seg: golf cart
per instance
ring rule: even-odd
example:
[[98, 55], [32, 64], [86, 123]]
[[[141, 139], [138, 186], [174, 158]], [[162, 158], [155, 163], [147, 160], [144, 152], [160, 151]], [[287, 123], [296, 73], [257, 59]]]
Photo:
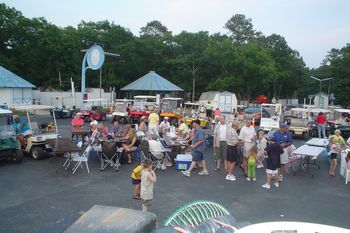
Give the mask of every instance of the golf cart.
[[[107, 112], [105, 111], [104, 110], [102, 106], [101, 107], [101, 102], [108, 102], [108, 100], [106, 99], [91, 99], [87, 100], [84, 100], [85, 103], [81, 110], [77, 113], [78, 116], [86, 122], [90, 121], [90, 117], [92, 116], [98, 121], [105, 121], [106, 119]], [[97, 106], [98, 101], [100, 104], [98, 105]]]
[[114, 110], [112, 114], [113, 120], [116, 120], [123, 124], [126, 124], [128, 121], [128, 115], [127, 108], [129, 104], [132, 104], [130, 103], [134, 101], [133, 100], [123, 99], [117, 99], [114, 104], [115, 105]]
[[168, 117], [169, 117], [169, 121], [172, 125], [177, 126], [178, 120], [182, 118], [181, 110], [183, 99], [181, 98], [175, 98], [169, 97], [167, 98], [163, 98], [161, 108], [161, 115], [160, 113], [161, 118]]
[[311, 110], [304, 108], [293, 108], [290, 110], [291, 114], [291, 115], [289, 119], [290, 121], [290, 125], [289, 130], [292, 134], [292, 136], [297, 137], [304, 137], [304, 139], [307, 139], [309, 135], [309, 123], [308, 119], [309, 111]]
[[[1, 161], [3, 159], [10, 160], [14, 162], [18, 163], [22, 162], [23, 158], [23, 154], [19, 144], [16, 138], [15, 128], [11, 125], [1, 125], [0, 128], [0, 157]], [[12, 112], [8, 110], [0, 108], [0, 116], [10, 114], [12, 114]]]
[[147, 117], [148, 117], [151, 112], [157, 108], [156, 99], [158, 97], [154, 96], [141, 95], [139, 96], [134, 96], [134, 106], [132, 106], [132, 108], [129, 113], [130, 122], [134, 123], [138, 122], [140, 118], [144, 116]]
[[45, 113], [54, 108], [53, 106], [39, 105], [14, 105], [13, 107], [18, 111], [25, 111], [27, 118], [28, 125], [30, 129], [31, 134], [25, 137], [26, 143], [26, 147], [22, 149], [27, 153], [30, 154], [33, 159], [38, 160], [43, 159], [48, 153], [52, 152], [52, 150], [45, 140], [50, 139], [54, 139], [58, 138], [57, 124], [55, 114], [53, 114], [53, 122], [47, 124], [47, 117], [45, 117]]
[[73, 98], [69, 96], [66, 97], [57, 96], [50, 98], [53, 99], [57, 100], [57, 107], [54, 108], [56, 109], [52, 109], [51, 108], [50, 113], [52, 117], [54, 112], [55, 113], [55, 117], [58, 118], [72, 118], [74, 114], [75, 108], [67, 109], [66, 108], [64, 104], [64, 99], [67, 98]]
[[281, 119], [282, 108], [280, 103], [275, 103], [277, 104], [261, 104], [261, 109], [260, 130], [267, 132], [280, 129], [279, 128], [279, 126]]
[[343, 137], [346, 138], [350, 137], [350, 109], [334, 109], [334, 122], [331, 132], [334, 133], [334, 130], [338, 129], [340, 130]]
[[201, 120], [200, 121], [200, 126], [203, 128], [207, 128], [208, 126], [208, 119], [206, 115], [205, 111], [201, 111], [201, 106], [199, 103], [195, 103], [188, 102], [184, 103], [183, 115], [185, 118], [185, 123], [189, 126], [191, 126], [192, 122], [197, 119]]

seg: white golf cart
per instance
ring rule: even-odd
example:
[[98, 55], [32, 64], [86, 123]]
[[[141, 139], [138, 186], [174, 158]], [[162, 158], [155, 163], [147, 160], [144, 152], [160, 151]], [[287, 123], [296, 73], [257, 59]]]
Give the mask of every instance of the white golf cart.
[[302, 108], [293, 108], [289, 111], [291, 111], [290, 124], [289, 130], [292, 134], [292, 136], [297, 137], [304, 137], [304, 139], [307, 139], [309, 135], [309, 120], [308, 118], [310, 113], [310, 109]]
[[128, 105], [132, 103], [133, 101], [134, 100], [126, 99], [116, 99], [114, 105], [114, 109], [112, 113], [112, 116], [113, 120], [116, 120], [123, 124], [126, 124], [128, 121], [128, 113], [127, 109]]
[[275, 103], [277, 104], [261, 104], [261, 113], [260, 126], [260, 130], [267, 132], [274, 130], [278, 130], [281, 119], [282, 108], [280, 103]]
[[346, 137], [346, 138], [350, 137], [350, 109], [334, 109], [333, 114], [333, 120], [334, 118], [333, 126], [331, 130], [331, 133], [334, 133], [334, 130], [339, 129], [341, 130], [341, 133], [344, 138]]
[[[53, 151], [52, 150], [45, 140], [50, 139], [54, 139], [58, 138], [57, 124], [55, 114], [53, 114], [53, 123], [47, 123], [47, 117], [51, 118], [50, 115], [49, 110], [54, 108], [53, 106], [39, 105], [14, 105], [13, 107], [17, 111], [25, 111], [27, 117], [28, 125], [32, 134], [26, 137], [27, 142], [24, 151], [29, 154], [30, 154], [33, 159], [38, 160], [45, 158], [46, 154]], [[38, 121], [32, 121], [36, 119]]]

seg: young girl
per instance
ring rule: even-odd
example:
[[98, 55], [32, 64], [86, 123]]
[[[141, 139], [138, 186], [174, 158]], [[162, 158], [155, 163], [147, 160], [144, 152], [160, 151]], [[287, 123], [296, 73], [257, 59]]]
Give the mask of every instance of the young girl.
[[248, 174], [247, 181], [250, 181], [252, 177], [253, 181], [256, 181], [256, 166], [257, 154], [258, 150], [257, 146], [253, 146], [248, 152], [247, 158], [248, 162], [247, 171], [248, 169]]
[[337, 156], [340, 151], [340, 150], [336, 142], [335, 141], [334, 137], [331, 137], [329, 140], [329, 147], [331, 151], [331, 155], [330, 156], [331, 160], [331, 164], [329, 174], [330, 175], [334, 177], [335, 176], [335, 172], [337, 165]]
[[141, 191], [142, 207], [142, 211], [146, 212], [147, 208], [151, 206], [151, 202], [153, 198], [153, 186], [156, 181], [156, 176], [153, 170], [152, 169], [152, 161], [148, 159], [143, 160], [143, 165], [141, 179]]
[[133, 198], [138, 200], [139, 198], [140, 200], [140, 194], [141, 178], [142, 170], [142, 166], [141, 164], [139, 165], [133, 169], [132, 174], [131, 172], [131, 177], [132, 183], [134, 186]]
[[262, 162], [265, 155], [265, 150], [267, 146], [267, 142], [265, 132], [262, 130], [261, 129], [258, 133], [258, 140], [257, 144], [258, 150], [257, 168], [262, 168], [264, 167], [263, 162]]

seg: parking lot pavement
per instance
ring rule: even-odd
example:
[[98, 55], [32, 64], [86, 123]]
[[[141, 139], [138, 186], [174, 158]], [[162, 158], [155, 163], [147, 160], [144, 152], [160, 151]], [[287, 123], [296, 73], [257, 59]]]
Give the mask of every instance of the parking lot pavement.
[[[156, 170], [158, 180], [155, 186], [153, 206], [149, 209], [157, 215], [159, 226], [175, 210], [186, 203], [196, 200], [210, 200], [221, 204], [225, 207], [240, 221], [248, 221], [252, 223], [283, 220], [288, 221], [302, 221], [326, 224], [349, 228], [348, 214], [350, 199], [350, 186], [345, 184], [343, 178], [338, 175], [334, 178], [328, 176], [328, 161], [324, 158], [320, 158], [319, 162], [322, 169], [311, 168], [314, 175], [313, 179], [302, 171], [295, 175], [287, 175], [278, 189], [265, 190], [261, 186], [264, 182], [265, 176], [264, 169], [257, 169], [257, 182], [247, 182], [238, 168], [234, 172], [237, 178], [235, 182], [225, 181], [225, 171], [213, 172], [214, 162], [212, 158], [212, 149], [208, 148], [205, 154], [210, 174], [206, 176], [199, 176], [194, 172], [190, 179], [184, 176], [172, 166], [165, 171]], [[47, 226], [62, 221], [66, 218], [84, 212], [96, 204], [123, 207], [141, 210], [141, 202], [131, 199], [132, 187], [130, 179], [131, 170], [136, 164], [122, 166], [119, 173], [110, 168], [100, 173], [98, 161], [89, 162], [91, 173], [87, 174], [86, 170], [78, 169], [77, 173], [73, 175], [62, 167], [65, 158], [59, 157], [54, 157], [39, 161], [34, 161], [26, 156], [22, 164], [0, 163], [0, 232], [34, 232]], [[68, 132], [63, 130], [63, 137]], [[63, 129], [67, 130], [69, 127], [64, 126]], [[295, 141], [300, 145], [302, 141]]]

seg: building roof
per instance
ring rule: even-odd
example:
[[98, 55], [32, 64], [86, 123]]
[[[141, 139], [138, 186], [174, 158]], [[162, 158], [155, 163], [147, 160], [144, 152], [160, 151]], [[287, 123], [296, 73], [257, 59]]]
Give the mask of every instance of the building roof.
[[0, 67], [0, 88], [34, 88], [37, 87], [15, 74], [1, 66]]
[[119, 90], [128, 91], [134, 90], [149, 91], [182, 91], [184, 90], [164, 78], [159, 75], [154, 71], [150, 71], [150, 72], [138, 79], [124, 87]]

